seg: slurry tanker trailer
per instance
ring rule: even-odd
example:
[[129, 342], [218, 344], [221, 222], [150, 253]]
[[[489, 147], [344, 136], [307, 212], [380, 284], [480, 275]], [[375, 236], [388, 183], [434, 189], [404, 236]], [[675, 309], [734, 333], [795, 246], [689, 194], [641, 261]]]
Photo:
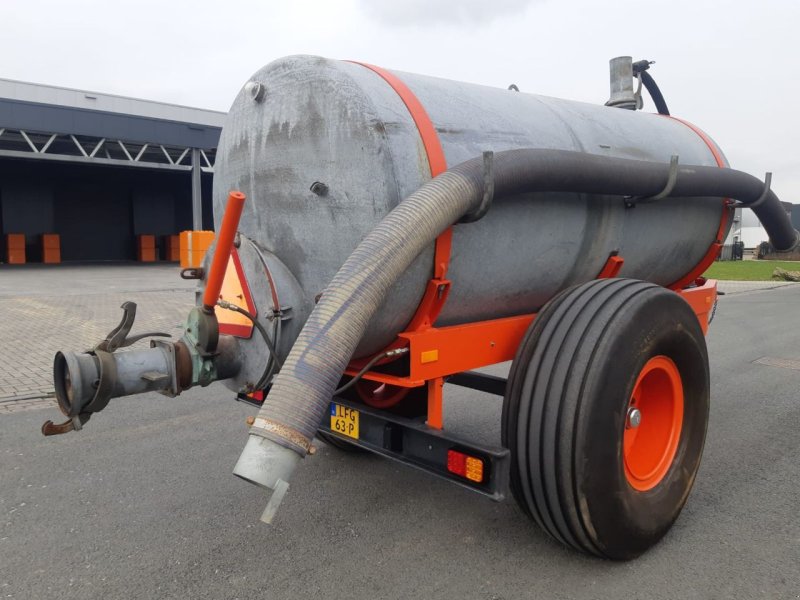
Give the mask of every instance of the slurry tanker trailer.
[[[552, 537], [577, 550], [612, 559], [634, 558], [663, 537], [685, 504], [700, 464], [709, 414], [710, 388], [706, 333], [716, 305], [716, 283], [701, 276], [718, 255], [739, 204], [755, 210], [777, 250], [794, 251], [799, 239], [769, 182], [730, 168], [717, 144], [695, 125], [671, 116], [645, 61], [611, 60], [611, 99], [601, 106], [387, 70], [367, 64], [296, 55], [269, 63], [245, 84], [232, 105], [219, 142], [213, 189], [217, 239], [202, 266], [181, 273], [198, 281], [198, 299], [177, 342], [153, 337], [148, 348], [128, 349], [136, 306], [126, 302], [123, 321], [90, 352], [58, 352], [54, 364], [55, 390], [67, 422], [42, 426], [46, 435], [80, 429], [113, 398], [154, 390], [169, 396], [219, 380], [241, 398], [261, 403], [234, 474], [272, 492], [262, 519], [269, 522], [316, 435], [342, 451], [371, 451], [436, 475], [497, 501], [509, 496]], [[448, 433], [442, 415], [444, 384], [463, 386], [503, 397], [500, 447], [487, 446]], [[474, 370], [513, 359], [507, 381]], [[659, 114], [640, 112], [642, 84], [649, 91]]]

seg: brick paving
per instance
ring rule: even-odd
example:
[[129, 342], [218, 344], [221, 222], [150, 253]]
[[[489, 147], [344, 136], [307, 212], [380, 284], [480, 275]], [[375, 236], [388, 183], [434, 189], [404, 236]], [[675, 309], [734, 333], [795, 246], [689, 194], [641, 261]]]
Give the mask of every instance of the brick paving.
[[[97, 343], [118, 323], [122, 315], [121, 304], [128, 299], [139, 305], [133, 332], [162, 331], [176, 335], [180, 333], [180, 325], [194, 302], [194, 283], [179, 280], [177, 267], [160, 265], [120, 265], [116, 266], [68, 266], [56, 268], [3, 269], [0, 273], [0, 414], [53, 406], [52, 359], [57, 350], [85, 350]], [[787, 282], [755, 282], [719, 281], [719, 289], [728, 294], [750, 292], [800, 284]]]
[[[0, 414], [51, 406], [53, 393], [52, 364], [54, 353], [59, 350], [87, 350], [101, 340], [121, 319], [123, 301], [130, 300], [137, 303], [137, 316], [132, 332], [161, 331], [175, 335], [180, 333], [180, 324], [194, 302], [194, 283], [179, 280], [177, 267], [155, 266], [151, 269], [144, 269], [139, 265], [129, 267], [121, 266], [84, 269], [92, 284], [82, 285], [80, 268], [70, 267], [62, 271], [28, 271], [17, 274], [6, 268], [0, 274], [6, 294], [0, 294]], [[20, 288], [14, 296], [9, 293], [15, 284]], [[97, 283], [105, 276], [108, 286]], [[136, 269], [135, 278], [131, 280], [131, 269]], [[136, 291], [137, 280], [144, 289]], [[66, 293], [60, 294], [58, 288], [63, 288]], [[147, 339], [138, 344], [148, 344]]]

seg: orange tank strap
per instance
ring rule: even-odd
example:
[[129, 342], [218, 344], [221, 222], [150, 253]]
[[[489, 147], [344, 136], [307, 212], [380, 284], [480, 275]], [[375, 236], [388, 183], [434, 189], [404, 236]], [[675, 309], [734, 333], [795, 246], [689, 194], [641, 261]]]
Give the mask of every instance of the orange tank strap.
[[[719, 226], [713, 242], [704, 256], [698, 264], [683, 277], [667, 287], [674, 290], [680, 290], [691, 284], [706, 271], [718, 256], [724, 242], [723, 237], [733, 213], [732, 202], [727, 198], [722, 201], [722, 212]], [[665, 116], [685, 125], [700, 137], [710, 150], [719, 168], [727, 168], [726, 162], [718, 146], [705, 132], [690, 122], [671, 116]]]
[[[352, 61], [369, 69], [378, 75], [391, 86], [406, 106], [418, 130], [428, 160], [431, 177], [435, 177], [447, 170], [447, 164], [439, 137], [434, 125], [423, 105], [412, 91], [399, 77], [384, 69], [370, 64]], [[450, 283], [446, 278], [451, 254], [452, 238], [452, 227], [449, 227], [437, 237], [435, 244], [433, 278], [429, 283], [415, 314], [408, 326], [406, 331], [416, 331], [432, 326], [443, 306], [449, 291]]]

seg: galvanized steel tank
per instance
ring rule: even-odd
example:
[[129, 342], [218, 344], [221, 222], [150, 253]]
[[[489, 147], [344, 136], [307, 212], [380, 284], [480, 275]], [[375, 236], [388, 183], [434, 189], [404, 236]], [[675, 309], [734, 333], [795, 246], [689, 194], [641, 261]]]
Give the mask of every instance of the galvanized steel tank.
[[[277, 60], [257, 72], [234, 101], [220, 139], [214, 177], [214, 211], [218, 226], [229, 189], [239, 189], [248, 195], [240, 231], [283, 262], [300, 284], [304, 315], [361, 239], [396, 205], [432, 177], [419, 130], [404, 102], [390, 84], [368, 66], [308, 56], [295, 56]], [[621, 198], [590, 198], [579, 194], [544, 193], [496, 201], [486, 216], [476, 223], [455, 225], [448, 277], [452, 282], [451, 294], [436, 324], [447, 325], [534, 312], [563, 287], [596, 278], [613, 250], [625, 259], [620, 276], [647, 280], [666, 286], [678, 281], [700, 262], [716, 239], [725, 208], [720, 199], [679, 199], [627, 208]], [[607, 156], [667, 162], [677, 154], [681, 164], [718, 165], [710, 146], [688, 124], [666, 117], [397, 72], [397, 76], [419, 100], [436, 128], [447, 163], [451, 166], [489, 151], [528, 148], [572, 150]], [[355, 355], [361, 356], [383, 349], [411, 321], [433, 272], [434, 248], [432, 244], [402, 277], [372, 322]], [[285, 343], [290, 346], [303, 323], [295, 323]]]

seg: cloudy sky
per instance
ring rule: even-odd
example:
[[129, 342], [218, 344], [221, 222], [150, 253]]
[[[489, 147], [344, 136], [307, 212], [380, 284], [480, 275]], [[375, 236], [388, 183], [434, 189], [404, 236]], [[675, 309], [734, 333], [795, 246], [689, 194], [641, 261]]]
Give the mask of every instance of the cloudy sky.
[[62, 1], [0, 0], [0, 77], [67, 86], [224, 110], [251, 73], [273, 59], [297, 52], [365, 61], [386, 67], [502, 87], [515, 82], [522, 91], [600, 103], [608, 98], [608, 59], [621, 54], [658, 61], [651, 71], [662, 89], [673, 114], [695, 122], [717, 139], [733, 166], [763, 177], [765, 170], [774, 171], [773, 187], [783, 200], [800, 201], [800, 0], [616, 0], [610, 3], [593, 0], [269, 0], [258, 1], [76, 0]]

